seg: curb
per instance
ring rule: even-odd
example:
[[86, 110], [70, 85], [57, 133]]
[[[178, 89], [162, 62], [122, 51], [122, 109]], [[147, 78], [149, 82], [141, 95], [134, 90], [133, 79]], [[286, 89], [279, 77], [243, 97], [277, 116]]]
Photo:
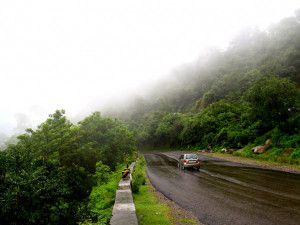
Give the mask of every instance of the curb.
[[[111, 225], [138, 225], [138, 221], [137, 219], [135, 206], [133, 200], [131, 187], [132, 177], [130, 173], [130, 178], [128, 179], [124, 179], [122, 178], [119, 183], [118, 189], [116, 193], [115, 203], [113, 208], [112, 215], [110, 222]], [[133, 162], [129, 167], [132, 172], [135, 165], [135, 162]]]

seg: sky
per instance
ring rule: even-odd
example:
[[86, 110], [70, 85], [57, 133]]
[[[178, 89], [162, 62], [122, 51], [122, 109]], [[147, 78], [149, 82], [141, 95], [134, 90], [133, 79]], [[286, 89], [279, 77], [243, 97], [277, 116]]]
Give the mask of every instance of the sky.
[[136, 90], [169, 74], [174, 69], [179, 66], [196, 60], [204, 49], [215, 46], [224, 50], [237, 32], [245, 27], [254, 26], [263, 29], [285, 17], [292, 16], [295, 10], [300, 7], [299, 0], [253, 0], [249, 1], [231, 0], [146, 0], [53, 0], [49, 1], [41, 0], [9, 0], [11, 1], [0, 1], [0, 132], [10, 136], [15, 132], [21, 132], [24, 128], [34, 126], [46, 120], [47, 116], [57, 109], [63, 109], [67, 110], [67, 116], [74, 117], [84, 111], [95, 110], [110, 99], [121, 97]]

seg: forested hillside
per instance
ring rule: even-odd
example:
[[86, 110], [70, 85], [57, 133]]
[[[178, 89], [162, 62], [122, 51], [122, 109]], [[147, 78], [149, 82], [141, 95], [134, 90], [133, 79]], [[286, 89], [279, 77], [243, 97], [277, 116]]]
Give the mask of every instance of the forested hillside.
[[[27, 129], [27, 133], [18, 137], [18, 143], [10, 146], [5, 150], [0, 152], [0, 218], [1, 224], [74, 224], [85, 221], [101, 221], [105, 223], [109, 220], [114, 197], [121, 171], [113, 172], [119, 169], [119, 164], [124, 164], [126, 157], [130, 157], [135, 149], [135, 140], [133, 135], [120, 120], [105, 117], [101, 117], [100, 113], [96, 112], [82, 120], [78, 125], [74, 125], [66, 118], [64, 110], [58, 110], [43, 123], [35, 130]], [[93, 186], [98, 186], [92, 190]]]
[[223, 147], [242, 148], [249, 144], [262, 144], [268, 139], [272, 139], [273, 147], [279, 153], [288, 147], [293, 149], [292, 159], [299, 158], [300, 138], [299, 90], [300, 84], [300, 15], [299, 10], [295, 17], [287, 18], [272, 26], [266, 31], [260, 31], [256, 29], [246, 29], [238, 34], [226, 51], [213, 50], [199, 58], [196, 62], [177, 69], [166, 79], [154, 87], [148, 97], [138, 97], [133, 107], [119, 112], [119, 117], [127, 123], [136, 135], [139, 148], [185, 148], [202, 149], [210, 145], [216, 151]]

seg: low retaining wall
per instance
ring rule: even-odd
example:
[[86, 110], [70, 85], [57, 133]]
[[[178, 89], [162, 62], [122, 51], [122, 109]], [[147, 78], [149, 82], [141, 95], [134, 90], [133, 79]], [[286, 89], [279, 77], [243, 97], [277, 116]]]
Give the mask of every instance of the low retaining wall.
[[[135, 206], [133, 200], [131, 187], [132, 177], [130, 173], [130, 178], [128, 179], [121, 179], [118, 189], [116, 193], [115, 203], [113, 208], [112, 215], [110, 222], [111, 225], [138, 225], [138, 221], [137, 219]], [[135, 165], [134, 161], [130, 166], [130, 171], [133, 171]]]

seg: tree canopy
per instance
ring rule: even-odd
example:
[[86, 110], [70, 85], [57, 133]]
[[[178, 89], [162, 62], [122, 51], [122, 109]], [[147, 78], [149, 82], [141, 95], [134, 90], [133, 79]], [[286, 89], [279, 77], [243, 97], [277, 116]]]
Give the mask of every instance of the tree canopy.
[[119, 120], [101, 116], [99, 112], [95, 112], [91, 116], [87, 117], [77, 125], [72, 124], [66, 117], [64, 110], [58, 110], [53, 114], [49, 115], [48, 119], [38, 126], [37, 130], [27, 129], [27, 133], [18, 137], [19, 141], [15, 145], [11, 145], [5, 150], [0, 152], [0, 208], [1, 212], [0, 219], [4, 224], [74, 224], [93, 215], [88, 208], [88, 198], [94, 185], [108, 182], [108, 173], [115, 170], [117, 164], [124, 162], [125, 157], [131, 156], [135, 148], [135, 140], [131, 131]]

